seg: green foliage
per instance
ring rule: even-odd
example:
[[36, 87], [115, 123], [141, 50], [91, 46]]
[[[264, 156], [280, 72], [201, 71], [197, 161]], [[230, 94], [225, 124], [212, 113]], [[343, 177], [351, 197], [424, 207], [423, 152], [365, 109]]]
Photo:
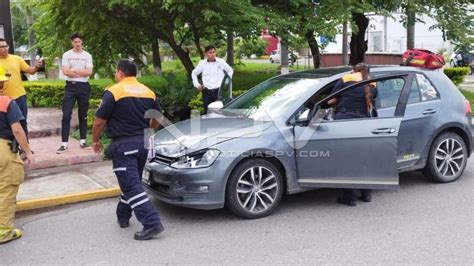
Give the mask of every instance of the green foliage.
[[258, 56], [262, 56], [264, 54], [265, 50], [266, 43], [263, 39], [259, 38], [254, 38], [252, 39], [237, 39], [235, 45], [237, 58], [239, 59], [245, 56], [245, 57], [250, 58], [251, 55], [254, 54]]
[[188, 106], [191, 110], [197, 110], [201, 113], [205, 112], [204, 111], [204, 109], [202, 105], [202, 94], [203, 93], [199, 92], [189, 101]]
[[474, 92], [465, 90], [460, 89], [462, 90], [460, 90], [461, 92], [466, 98], [470, 103], [472, 111], [473, 109], [474, 111]]
[[451, 80], [455, 85], [461, 84], [463, 82], [464, 78], [464, 76], [468, 74], [470, 70], [468, 67], [446, 67], [448, 68], [444, 68], [444, 72]]

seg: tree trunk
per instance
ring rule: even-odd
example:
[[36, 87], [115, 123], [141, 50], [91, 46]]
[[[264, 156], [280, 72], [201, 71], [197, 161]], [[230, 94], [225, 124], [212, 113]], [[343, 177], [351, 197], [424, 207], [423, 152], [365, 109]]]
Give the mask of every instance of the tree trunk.
[[348, 21], [344, 22], [343, 27], [342, 46], [342, 65], [346, 66], [349, 64], [348, 49], [348, 35], [347, 37], [348, 29]]
[[227, 35], [227, 64], [232, 67], [233, 67], [234, 63], [234, 39], [233, 32], [228, 32]]
[[352, 13], [352, 19], [354, 23], [355, 23], [357, 27], [357, 31], [352, 33], [350, 44], [351, 53], [350, 58], [350, 64], [353, 65], [364, 61], [365, 54], [368, 48], [367, 43], [365, 39], [365, 33], [367, 28], [369, 24], [369, 19], [362, 13]]
[[407, 49], [413, 49], [415, 45], [415, 21], [416, 23], [415, 16], [415, 10], [412, 4], [408, 4], [406, 8], [407, 24]]
[[180, 46], [176, 43], [174, 39], [170, 39], [169, 38], [168, 43], [173, 50], [176, 54], [179, 60], [180, 60], [184, 67], [189, 77], [190, 75], [191, 77], [191, 73], [194, 68], [194, 66], [188, 52], [186, 51]]
[[320, 54], [319, 45], [316, 39], [313, 31], [309, 31], [304, 35], [306, 35], [306, 39], [307, 41], [313, 57], [313, 64], [315, 69], [321, 68], [320, 67], [320, 63], [321, 65], [320, 58]]
[[162, 64], [161, 60], [160, 53], [159, 39], [155, 38], [154, 38], [152, 42], [152, 58], [154, 70], [156, 75], [161, 75], [162, 71]]
[[30, 66], [34, 66], [36, 57], [35, 51], [33, 47], [34, 47], [35, 43], [34, 33], [32, 28], [33, 22], [33, 18], [31, 8], [27, 7], [26, 8], [26, 14], [28, 33], [28, 43], [30, 51], [29, 50], [30, 56]]
[[197, 30], [193, 27], [192, 29], [193, 31], [193, 40], [194, 42], [201, 59], [204, 59], [205, 57], [205, 55], [200, 43], [200, 36]]
[[280, 53], [281, 69], [280, 73], [283, 74], [287, 74], [289, 73], [289, 69], [288, 50], [288, 42], [286, 38], [282, 37], [281, 36], [280, 45]]

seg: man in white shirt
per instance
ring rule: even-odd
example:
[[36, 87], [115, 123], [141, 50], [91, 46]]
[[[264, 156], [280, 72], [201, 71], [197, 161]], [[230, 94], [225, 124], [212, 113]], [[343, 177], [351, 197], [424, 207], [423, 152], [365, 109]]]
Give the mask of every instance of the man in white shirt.
[[71, 116], [76, 99], [78, 103], [78, 112], [80, 136], [80, 144], [81, 148], [86, 148], [87, 120], [87, 114], [89, 106], [89, 101], [91, 90], [88, 81], [89, 78], [92, 74], [93, 67], [92, 56], [87, 52], [82, 49], [83, 38], [81, 34], [77, 32], [72, 34], [71, 38], [72, 49], [64, 53], [62, 59], [62, 69], [63, 73], [66, 77], [66, 83], [62, 106], [63, 115], [62, 120], [62, 143], [56, 153], [59, 154], [63, 153], [68, 149], [68, 144]]
[[[207, 59], [201, 60], [196, 67], [192, 72], [192, 78], [194, 87], [199, 91], [202, 92], [202, 100], [205, 114], [207, 113], [208, 105], [218, 99], [218, 92], [225, 75], [224, 70], [231, 78], [233, 74], [233, 69], [222, 59], [216, 57], [216, 49], [213, 45], [205, 46], [205, 51]], [[197, 75], [202, 74], [202, 85], [199, 82]]]

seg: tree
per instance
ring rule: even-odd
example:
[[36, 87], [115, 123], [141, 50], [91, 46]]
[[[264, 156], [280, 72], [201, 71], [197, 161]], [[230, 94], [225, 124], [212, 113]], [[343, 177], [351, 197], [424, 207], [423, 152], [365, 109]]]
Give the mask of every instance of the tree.
[[267, 10], [267, 19], [268, 27], [274, 30], [283, 40], [288, 40], [291, 44], [291, 38], [297, 36], [306, 40], [313, 56], [313, 64], [315, 68], [320, 68], [320, 49], [321, 45], [316, 40], [317, 35], [333, 38], [339, 31], [337, 25], [341, 24], [346, 15], [344, 5], [341, 1], [330, 0], [322, 1], [315, 5], [313, 1], [301, 0], [253, 0], [252, 3]]

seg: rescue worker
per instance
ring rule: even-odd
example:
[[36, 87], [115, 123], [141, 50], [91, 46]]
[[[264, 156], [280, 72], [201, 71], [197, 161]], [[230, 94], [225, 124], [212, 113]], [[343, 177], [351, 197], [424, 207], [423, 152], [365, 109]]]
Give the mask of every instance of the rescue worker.
[[4, 85], [9, 78], [6, 76], [6, 72], [4, 68], [0, 66], [0, 244], [2, 244], [22, 237], [22, 231], [14, 226], [14, 218], [16, 206], [16, 197], [18, 192], [19, 186], [22, 182], [24, 177], [23, 161], [19, 157], [17, 142], [25, 153], [27, 165], [33, 163], [33, 156], [29, 147], [25, 133], [20, 122], [25, 119], [17, 103], [11, 97], [4, 94]]
[[[335, 111], [334, 120], [363, 118], [370, 117], [376, 117], [375, 103], [374, 101], [377, 96], [377, 90], [374, 83], [363, 86], [357, 86], [351, 89], [342, 92], [339, 96], [328, 101], [328, 105], [335, 106]], [[352, 73], [344, 76], [336, 83], [331, 93], [336, 92], [348, 86], [367, 79], [369, 74], [369, 66], [364, 63], [359, 63], [353, 67]], [[338, 198], [338, 202], [350, 206], [356, 206], [356, 201], [359, 190], [353, 189], [343, 189], [343, 195]], [[359, 200], [366, 202], [371, 202], [371, 190], [361, 189]]]
[[129, 220], [134, 212], [136, 217], [143, 225], [143, 230], [135, 233], [134, 240], [147, 240], [160, 233], [164, 230], [159, 214], [153, 207], [141, 183], [141, 177], [147, 158], [147, 153], [144, 142], [144, 133], [147, 128], [158, 128], [158, 121], [154, 119], [145, 119], [145, 113], [149, 110], [159, 110], [155, 94], [147, 87], [136, 80], [137, 68], [133, 62], [123, 59], [116, 66], [115, 79], [118, 83], [106, 89], [103, 95], [101, 104], [96, 112], [92, 133], [92, 148], [97, 154], [103, 149], [100, 140], [101, 133], [106, 125], [107, 136], [113, 140], [105, 151], [105, 156], [113, 160], [113, 169], [120, 185], [121, 193], [116, 212], [119, 225], [124, 228], [129, 226]]

